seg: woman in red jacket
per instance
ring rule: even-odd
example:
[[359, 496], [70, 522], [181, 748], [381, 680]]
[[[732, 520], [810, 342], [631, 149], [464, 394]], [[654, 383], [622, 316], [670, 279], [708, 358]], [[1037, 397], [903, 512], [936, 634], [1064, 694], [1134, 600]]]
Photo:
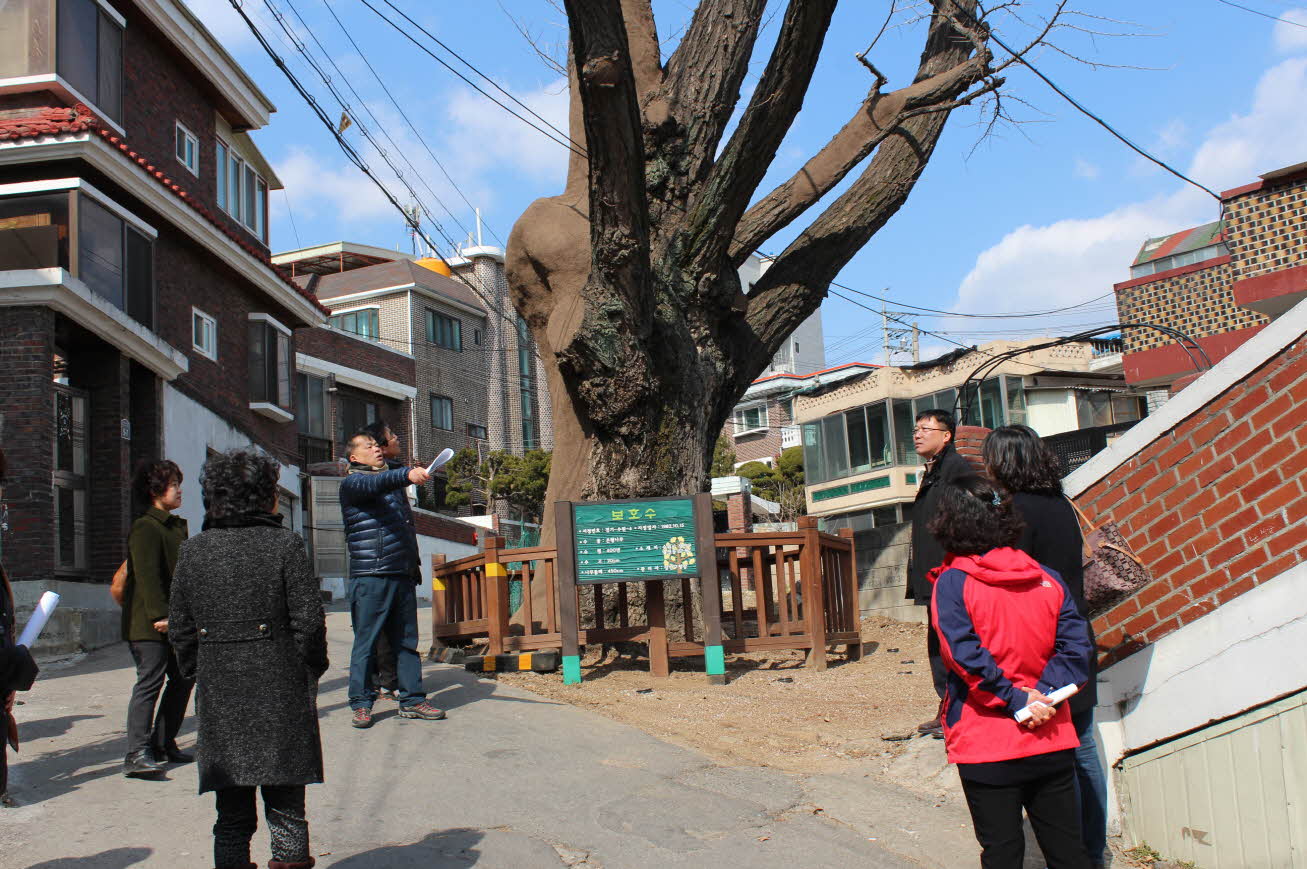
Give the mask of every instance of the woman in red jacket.
[[[1023, 864], [1025, 844], [1021, 813], [1024, 806], [1049, 869], [1088, 869], [1090, 862], [1082, 843], [1074, 780], [1074, 750], [1080, 743], [1067, 706], [1051, 706], [1047, 694], [1069, 685], [1081, 686], [1086, 681], [1090, 651], [1087, 626], [1060, 576], [1015, 547], [1023, 527], [1007, 494], [986, 480], [969, 476], [946, 490], [930, 528], [948, 553], [945, 562], [933, 572], [932, 615], [949, 673], [942, 718], [949, 761], [957, 764], [986, 869], [1017, 869]], [[1020, 724], [1015, 715], [1029, 706], [1030, 719]]]

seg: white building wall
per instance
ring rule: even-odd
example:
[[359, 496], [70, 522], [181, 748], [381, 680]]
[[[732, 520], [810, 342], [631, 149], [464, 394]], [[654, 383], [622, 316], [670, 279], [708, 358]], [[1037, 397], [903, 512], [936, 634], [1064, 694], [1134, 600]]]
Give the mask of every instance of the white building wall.
[[[200, 474], [209, 449], [220, 451], [251, 445], [250, 439], [219, 416], [165, 383], [163, 387], [163, 455], [178, 464], [184, 475], [182, 507], [176, 513], [187, 520], [192, 534], [198, 533], [203, 521], [204, 511], [199, 483]], [[294, 509], [290, 511], [293, 531], [303, 533], [303, 513], [299, 495], [301, 491], [299, 466], [281, 463], [279, 486], [295, 496]]]
[[1027, 407], [1027, 424], [1043, 437], [1075, 430], [1079, 428], [1075, 396], [1073, 390], [1053, 389], [1038, 389], [1025, 392]]

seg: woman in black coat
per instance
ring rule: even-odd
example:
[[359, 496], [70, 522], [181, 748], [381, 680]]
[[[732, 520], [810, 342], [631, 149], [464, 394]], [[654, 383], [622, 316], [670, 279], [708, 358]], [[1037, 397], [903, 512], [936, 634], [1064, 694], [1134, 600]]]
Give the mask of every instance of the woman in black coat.
[[[1062, 466], [1058, 458], [1032, 429], [1017, 424], [992, 430], [982, 447], [982, 456], [989, 477], [1012, 494], [1014, 505], [1027, 526], [1016, 546], [1044, 566], [1057, 572], [1070, 590], [1080, 614], [1090, 625], [1090, 643], [1097, 648], [1084, 597], [1082, 533], [1075, 513], [1061, 486]], [[1106, 783], [1094, 736], [1093, 711], [1096, 701], [1096, 655], [1090, 655], [1090, 680], [1068, 701], [1081, 746], [1075, 752], [1077, 788], [1081, 807], [1082, 836], [1093, 867], [1102, 867], [1106, 845]]]
[[258, 823], [254, 789], [261, 788], [271, 835], [272, 869], [312, 868], [305, 811], [305, 785], [323, 781], [323, 764], [316, 709], [317, 681], [328, 667], [324, 616], [319, 587], [300, 536], [282, 526], [276, 511], [279, 465], [274, 458], [252, 449], [230, 451], [207, 460], [200, 478], [206, 510], [205, 532], [183, 544], [173, 580], [169, 616], [169, 631], [183, 674], [196, 677], [200, 792], [215, 791], [218, 818], [214, 828], [214, 855], [218, 869], [252, 869], [249, 844]]

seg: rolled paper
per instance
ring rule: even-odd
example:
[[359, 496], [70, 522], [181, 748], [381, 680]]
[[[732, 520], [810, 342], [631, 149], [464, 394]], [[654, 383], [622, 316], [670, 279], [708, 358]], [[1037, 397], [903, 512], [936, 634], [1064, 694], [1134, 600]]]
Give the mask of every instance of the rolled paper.
[[18, 645], [26, 646], [30, 648], [41, 633], [60, 600], [60, 595], [51, 591], [46, 591], [40, 599], [31, 617], [18, 639]]
[[[1080, 690], [1078, 686], [1071, 684], [1056, 690], [1047, 695], [1048, 699], [1055, 705], [1072, 696]], [[1031, 717], [1030, 707], [1028, 706], [1016, 712], [1014, 717], [1018, 722], [1023, 723]], [[1041, 703], [1038, 705], [1046, 705]]]
[[450, 460], [454, 454], [453, 450], [449, 448], [444, 448], [426, 469], [428, 474], [432, 473]]

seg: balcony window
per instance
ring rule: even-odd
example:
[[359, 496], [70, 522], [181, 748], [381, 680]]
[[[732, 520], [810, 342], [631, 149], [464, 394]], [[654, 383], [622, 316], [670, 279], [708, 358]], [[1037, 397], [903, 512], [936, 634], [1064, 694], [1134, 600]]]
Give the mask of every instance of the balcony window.
[[15, 78], [54, 73], [54, 49], [53, 40], [54, 4], [49, 0], [11, 0], [0, 5], [0, 78]]
[[278, 421], [287, 422], [293, 419], [291, 399], [291, 374], [292, 354], [290, 330], [266, 315], [249, 314], [249, 383], [251, 408]]
[[267, 186], [265, 180], [226, 143], [218, 140], [215, 151], [217, 201], [220, 208], [245, 227], [261, 240], [266, 241], [266, 230]]
[[12, 0], [0, 4], [0, 79], [57, 75], [63, 82], [56, 90], [69, 89], [76, 92], [65, 97], [88, 101], [103, 116], [116, 123], [122, 121], [123, 77], [123, 25], [121, 17], [93, 0]]
[[334, 315], [330, 317], [328, 321], [331, 326], [337, 329], [368, 340], [375, 341], [379, 340], [379, 309], [371, 308]]
[[430, 343], [449, 349], [458, 351], [462, 351], [461, 336], [461, 324], [458, 319], [444, 315], [430, 309], [425, 309], [425, 317], [426, 339]]
[[32, 195], [4, 196], [0, 186], [0, 270], [64, 267], [91, 290], [148, 328], [154, 327], [153, 229], [79, 178], [35, 182], [31, 184], [48, 185], [52, 191]]
[[377, 421], [379, 414], [377, 403], [360, 397], [337, 393], [336, 410], [336, 433], [337, 441], [343, 448], [351, 436], [366, 426]]

